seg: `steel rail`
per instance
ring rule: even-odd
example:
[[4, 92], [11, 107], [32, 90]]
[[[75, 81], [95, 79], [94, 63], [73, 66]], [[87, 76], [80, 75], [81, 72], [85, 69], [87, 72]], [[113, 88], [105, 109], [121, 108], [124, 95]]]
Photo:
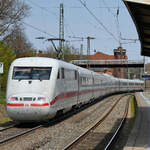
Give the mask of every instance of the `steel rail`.
[[[1, 126], [0, 127], [0, 132], [7, 130], [14, 127], [15, 126], [20, 124], [18, 123], [10, 123], [12, 124], [5, 127]], [[2, 125], [2, 124], [1, 123], [1, 125]]]
[[0, 133], [1, 132], [14, 127], [15, 125], [16, 124], [6, 127], [0, 129]]
[[43, 125], [39, 125], [37, 126], [32, 128], [26, 131], [20, 133], [13, 136], [11, 136], [2, 140], [0, 140], [0, 145], [5, 143], [6, 142], [10, 141], [16, 138], [26, 134], [35, 130], [39, 128], [43, 127]]
[[88, 135], [88, 133], [91, 133], [89, 132], [93, 130], [102, 123], [109, 115], [113, 110], [115, 107], [119, 102], [122, 98], [130, 94], [126, 94], [126, 95], [121, 96], [117, 101], [110, 109], [105, 115], [106, 116], [102, 116], [104, 117], [102, 118], [98, 121], [90, 128], [79, 136], [73, 141], [64, 147], [62, 150], [66, 150], [70, 149], [75, 145], [78, 143], [79, 143], [80, 140], [84, 137]]
[[106, 146], [104, 150], [106, 150], [110, 149], [110, 148], [113, 144], [114, 141], [120, 132], [122, 127], [123, 127], [124, 124], [128, 113], [129, 104], [131, 96], [128, 98], [128, 99], [125, 109], [125, 111], [123, 117], [123, 118], [120, 123], [118, 127], [110, 140]]

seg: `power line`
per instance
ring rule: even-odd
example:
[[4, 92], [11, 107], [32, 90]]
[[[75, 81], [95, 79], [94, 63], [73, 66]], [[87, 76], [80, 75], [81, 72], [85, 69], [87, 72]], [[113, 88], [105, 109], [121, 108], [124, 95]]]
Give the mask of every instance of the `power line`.
[[[75, 35], [70, 25], [69, 24], [65, 24], [66, 31], [67, 29], [70, 29], [72, 35], [75, 36]], [[67, 27], [68, 25], [68, 28]]]
[[120, 30], [118, 17], [119, 13], [119, 3], [118, 1], [118, 6], [116, 7], [117, 11], [115, 15], [111, 10], [110, 7], [108, 7], [105, 1], [106, 0], [102, 0], [103, 3], [106, 7], [109, 13], [114, 17], [117, 31], [118, 36], [119, 40], [119, 44], [121, 47], [121, 34]]
[[82, 0], [78, 0], [87, 10], [96, 21], [103, 27], [106, 32], [110, 35], [118, 42], [120, 42], [118, 40], [113, 33], [111, 33], [103, 23], [96, 17], [93, 13], [86, 5]]
[[[124, 44], [137, 43], [135, 42], [139, 40], [137, 39], [132, 39], [122, 38], [122, 35], [120, 29], [119, 20], [120, 8], [119, 1], [121, 0], [118, 0], [118, 4], [116, 5], [119, 5], [115, 8], [117, 8], [116, 15], [112, 13], [112, 11], [108, 8], [106, 2], [105, 4], [105, 0], [103, 0], [104, 5], [107, 7], [108, 12], [112, 14], [114, 16], [116, 24], [117, 32], [119, 40], [120, 47], [123, 43]], [[129, 42], [122, 42], [122, 40], [131, 41]]]
[[[49, 14], [51, 14], [58, 18], [58, 15], [55, 13], [51, 11], [49, 11], [46, 7], [42, 7], [34, 2], [30, 1], [32, 0], [27, 0], [31, 3], [33, 4], [31, 5], [33, 5], [48, 13]], [[72, 29], [71, 30], [71, 26], [67, 23], [71, 33], [74, 35], [75, 35]], [[65, 22], [67, 21], [68, 22], [66, 19], [67, 18], [64, 18]], [[57, 8], [59, 8], [58, 6]], [[58, 20], [57, 19], [57, 21], [58, 21]], [[66, 25], [65, 24], [65, 26], [66, 26]]]
[[118, 6], [116, 14], [117, 28], [118, 35], [119, 39], [119, 43], [121, 47], [121, 37], [122, 37], [120, 29], [119, 20], [119, 15], [120, 11], [119, 7], [119, 3], [118, 2]]
[[28, 26], [34, 29], [35, 30], [39, 31], [40, 32], [48, 35], [56, 38], [57, 37], [53, 35], [48, 33], [47, 32], [36, 27], [30, 24], [23, 22], [21, 23], [26, 24], [24, 25]]
[[[98, 7], [92, 7], [92, 9], [109, 9], [107, 8], [112, 9], [117, 9], [119, 7], [113, 6], [115, 7], [111, 6], [103, 7], [105, 6], [100, 6]], [[76, 9], [82, 9], [84, 7], [76, 6], [66, 6], [63, 8]], [[60, 8], [58, 7], [49, 7], [52, 8]], [[126, 9], [124, 7], [120, 7], [122, 9]]]
[[41, 9], [46, 12], [55, 16], [56, 17], [58, 17], [56, 13], [53, 12], [48, 10], [46, 7], [42, 7], [34, 2], [32, 2], [31, 0], [27, 0], [35, 6]]
[[107, 5], [105, 1], [106, 0], [103, 0], [104, 5], [106, 6], [109, 13], [115, 18], [115, 22], [118, 36], [119, 40], [119, 44], [121, 47], [121, 33], [119, 23], [119, 15], [120, 11], [119, 0], [118, 1], [118, 6], [116, 8], [117, 12], [116, 10], [116, 14], [113, 13], [109, 7], [107, 7]]
[[[108, 7], [105, 1], [103, 0], [102, 1], [103, 3], [110, 14], [112, 14], [112, 15], [115, 19], [116, 16], [111, 10], [110, 8], [112, 7]], [[115, 9], [118, 8], [117, 6]]]
[[[20, 23], [22, 23], [27, 26], [28, 26], [33, 29], [48, 35], [56, 38], [57, 37], [47, 32], [36, 27], [21, 20]], [[15, 18], [11, 16], [5, 16], [7, 17], [11, 17], [9, 18], [13, 19]]]

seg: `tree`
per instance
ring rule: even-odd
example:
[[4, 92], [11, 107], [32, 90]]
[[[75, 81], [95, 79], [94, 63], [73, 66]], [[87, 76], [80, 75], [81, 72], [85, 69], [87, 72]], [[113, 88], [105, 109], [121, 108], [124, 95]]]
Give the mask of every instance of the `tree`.
[[71, 45], [68, 43], [67, 42], [64, 46], [64, 54], [75, 54], [75, 55], [79, 54], [79, 50], [72, 45]]
[[25, 53], [33, 50], [32, 44], [27, 40], [24, 30], [21, 26], [17, 25], [15, 25], [13, 30], [12, 30], [11, 34], [10, 34], [3, 40], [6, 45], [7, 43], [14, 52], [15, 52], [17, 58], [18, 57], [23, 54], [22, 53], [26, 54]]
[[53, 46], [50, 46], [46, 48], [46, 52], [47, 54], [51, 54], [56, 53], [56, 52]]
[[29, 12], [29, 8], [28, 5], [27, 5], [23, 2], [19, 0], [0, 0], [0, 34], [1, 40], [6, 36], [7, 36], [13, 27], [14, 24], [17, 24], [21, 22], [24, 18], [25, 17], [27, 16]]
[[32, 57], [36, 56], [36, 52], [32, 50], [26, 50], [24, 53], [23, 51], [20, 55], [16, 56], [20, 58], [23, 57]]
[[5, 46], [1, 41], [0, 44], [0, 62], [3, 62], [4, 64], [4, 73], [2, 74], [0, 74], [0, 84], [1, 88], [3, 91], [6, 90], [7, 79], [8, 77], [8, 72], [10, 65], [15, 58], [15, 54], [11, 50], [9, 46]]

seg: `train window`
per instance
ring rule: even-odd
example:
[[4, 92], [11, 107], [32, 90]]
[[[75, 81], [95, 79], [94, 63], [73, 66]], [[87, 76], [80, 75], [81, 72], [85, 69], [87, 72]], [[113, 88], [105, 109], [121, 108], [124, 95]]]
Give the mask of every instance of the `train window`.
[[93, 85], [93, 78], [91, 77], [81, 77], [80, 79], [82, 87], [83, 86], [89, 86]]
[[81, 77], [81, 83], [82, 85], [86, 85], [86, 78], [85, 77]]
[[13, 74], [12, 79], [19, 80], [49, 80], [51, 72], [51, 69], [53, 68], [49, 67], [14, 67], [13, 72]]
[[60, 79], [60, 71], [58, 69], [57, 79]]
[[65, 68], [61, 68], [61, 72], [62, 78], [63, 80], [65, 78], [64, 69]]
[[65, 70], [65, 76], [67, 80], [75, 80], [75, 71], [74, 70], [66, 69]]
[[94, 79], [94, 85], [100, 85], [101, 83], [101, 78], [100, 80], [99, 76], [95, 76]]
[[75, 80], [77, 80], [78, 73], [79, 72], [75, 71]]
[[81, 77], [81, 82], [82, 86], [83, 86], [87, 85], [87, 81], [86, 77]]

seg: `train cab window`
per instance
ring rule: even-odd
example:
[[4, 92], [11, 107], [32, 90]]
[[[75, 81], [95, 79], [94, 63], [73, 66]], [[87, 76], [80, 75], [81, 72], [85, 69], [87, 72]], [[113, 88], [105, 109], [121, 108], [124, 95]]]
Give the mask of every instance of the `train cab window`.
[[50, 79], [51, 69], [53, 68], [49, 67], [14, 67], [13, 72], [12, 79], [17, 80], [42, 80], [40, 81], [44, 80], [48, 80]]

